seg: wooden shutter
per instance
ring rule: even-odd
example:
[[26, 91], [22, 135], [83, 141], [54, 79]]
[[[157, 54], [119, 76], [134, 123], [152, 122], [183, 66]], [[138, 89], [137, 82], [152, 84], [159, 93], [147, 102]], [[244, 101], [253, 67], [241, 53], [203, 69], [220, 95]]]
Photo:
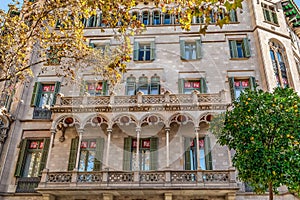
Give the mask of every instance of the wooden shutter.
[[191, 139], [189, 138], [184, 138], [184, 143], [185, 159], [185, 168], [183, 169], [187, 170], [191, 170], [191, 160], [190, 151], [190, 147]]
[[197, 40], [196, 41], [196, 57], [197, 59], [201, 59], [202, 57], [202, 47], [201, 40], [199, 39]]
[[251, 57], [250, 45], [249, 42], [248, 38], [243, 38], [243, 48], [245, 56], [245, 57], [249, 58], [247, 57]]
[[75, 169], [75, 167], [78, 167], [74, 165], [76, 165], [77, 150], [79, 141], [79, 138], [77, 137], [75, 138], [73, 138], [71, 142], [70, 152], [69, 159], [68, 167], [68, 171], [71, 171]]
[[250, 84], [250, 88], [251, 90], [255, 90], [256, 88], [256, 82], [255, 77], [250, 77], [249, 80]]
[[212, 160], [211, 151], [210, 138], [207, 136], [205, 136], [204, 140], [205, 156], [206, 169], [208, 170], [212, 170]]
[[181, 59], [186, 59], [185, 56], [185, 41], [184, 40], [180, 40], [180, 53]]
[[154, 137], [151, 137], [150, 140], [150, 170], [157, 170], [158, 166], [158, 147], [159, 143], [158, 138]]
[[96, 154], [94, 162], [94, 167], [93, 171], [100, 171], [102, 168], [103, 153], [104, 149], [104, 138], [97, 138], [96, 143]]
[[153, 41], [151, 41], [150, 46], [150, 60], [153, 60], [151, 61], [155, 60], [156, 55], [155, 52], [155, 42]]
[[234, 101], [236, 99], [236, 95], [234, 94], [236, 94], [235, 90], [234, 81], [234, 77], [230, 77], [228, 78], [229, 82], [231, 97], [232, 101]]
[[184, 79], [178, 79], [178, 92], [179, 94], [183, 94], [184, 90]]
[[47, 160], [48, 154], [50, 143], [50, 138], [45, 138], [43, 142], [44, 142], [42, 153], [40, 165], [39, 170], [39, 174], [41, 177], [42, 170], [45, 168]]
[[206, 79], [205, 78], [201, 78], [200, 81], [200, 87], [201, 85], [200, 92], [203, 93], [207, 93], [207, 88]]
[[237, 46], [236, 41], [234, 40], [230, 40], [229, 43], [230, 48], [230, 52], [231, 58], [237, 58], [238, 57]]
[[20, 177], [22, 174], [23, 167], [25, 159], [25, 154], [28, 147], [28, 143], [27, 139], [23, 139], [20, 144], [20, 148], [17, 162], [15, 173], [14, 175], [17, 177]]
[[128, 138], [124, 138], [124, 142], [123, 157], [123, 170], [129, 171], [131, 168], [131, 152], [132, 138], [130, 137], [126, 137]]
[[55, 105], [58, 92], [59, 92], [61, 83], [57, 81], [55, 84], [55, 88], [54, 93], [53, 101], [51, 105], [51, 106]]
[[38, 107], [39, 101], [41, 90], [41, 88], [42, 84], [40, 82], [36, 82], [34, 86], [34, 87], [31, 100], [31, 106]]
[[107, 81], [103, 81], [102, 86], [102, 95], [107, 95], [108, 90], [108, 86]]
[[134, 45], [133, 58], [134, 61], [138, 61], [139, 59], [139, 43], [138, 42], [134, 42]]

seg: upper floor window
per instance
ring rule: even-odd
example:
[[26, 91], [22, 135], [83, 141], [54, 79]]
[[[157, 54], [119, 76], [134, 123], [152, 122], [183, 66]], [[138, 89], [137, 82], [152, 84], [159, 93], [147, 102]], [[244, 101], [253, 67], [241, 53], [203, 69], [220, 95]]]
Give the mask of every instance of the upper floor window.
[[231, 93], [232, 101], [233, 101], [239, 98], [239, 97], [244, 90], [248, 88], [252, 90], [254, 90], [255, 86], [255, 77], [238, 78], [234, 77], [230, 77], [229, 80], [230, 89]]
[[[124, 139], [124, 148], [123, 165], [123, 169], [126, 170], [133, 170], [131, 171], [140, 170], [144, 171], [151, 170], [155, 170], [157, 169], [158, 159], [158, 151], [157, 153], [158, 145], [158, 138], [155, 137], [147, 138], [140, 139], [139, 143], [139, 147], [137, 144], [137, 139], [129, 137]], [[139, 152], [139, 159], [137, 159], [137, 152]]]
[[148, 77], [144, 76], [139, 77], [138, 82], [137, 84], [136, 82], [136, 78], [132, 76], [128, 77], [126, 83], [126, 94], [129, 95], [134, 95], [139, 91], [144, 93], [142, 94], [148, 95], [146, 94], [151, 94], [155, 95], [160, 94], [160, 78], [156, 75], [152, 76], [149, 83]]
[[202, 57], [201, 50], [201, 40], [197, 40], [190, 42], [182, 40], [180, 40], [180, 49], [181, 59], [188, 60], [193, 60], [200, 59]]
[[108, 86], [107, 81], [84, 81], [83, 86], [81, 93], [87, 92], [89, 95], [94, 96], [98, 96], [107, 95], [108, 91]]
[[134, 51], [133, 60], [136, 61], [151, 61], [155, 59], [155, 45], [154, 41], [150, 42], [134, 42]]
[[276, 11], [274, 6], [264, 4], [263, 2], [262, 4], [261, 4], [264, 16], [265, 21], [275, 24], [278, 24], [278, 20]]
[[236, 11], [237, 10], [230, 10], [229, 13], [229, 18], [230, 22], [238, 22]]
[[276, 79], [276, 83], [278, 87], [282, 87], [284, 88], [288, 86], [289, 86], [288, 75], [287, 70], [286, 66], [287, 67], [285, 56], [285, 49], [278, 43], [274, 42], [270, 42], [270, 55], [272, 62], [274, 73]]
[[79, 171], [97, 171], [101, 170], [101, 162], [100, 158], [102, 158], [104, 145], [104, 140], [103, 138], [100, 138], [96, 139], [84, 139], [81, 141], [80, 150], [79, 167]]
[[50, 142], [50, 138], [47, 138], [43, 139], [35, 139], [31, 140], [25, 139], [21, 141], [19, 155], [16, 168], [15, 175], [15, 176], [20, 177], [36, 177], [41, 176], [41, 172], [45, 167], [48, 154], [48, 150]]
[[179, 79], [179, 93], [186, 94], [190, 94], [195, 90], [200, 92], [201, 93], [207, 93], [207, 89], [206, 80], [203, 78], [199, 78], [201, 79]]
[[153, 25], [160, 25], [161, 23], [161, 16], [159, 11], [154, 11], [153, 14]]
[[250, 46], [248, 38], [244, 38], [240, 40], [229, 40], [230, 54], [231, 58], [249, 58], [251, 55]]
[[136, 91], [136, 78], [132, 76], [131, 76], [127, 78], [126, 85], [126, 95], [135, 95]]
[[142, 14], [142, 23], [145, 25], [149, 25], [150, 23], [150, 15], [148, 11], [144, 11]]
[[31, 101], [31, 106], [33, 106], [43, 108], [46, 106], [48, 106], [49, 107], [54, 105], [56, 100], [56, 96], [59, 91], [60, 87], [60, 82], [56, 82], [55, 84], [50, 84], [38, 82], [36, 82], [34, 86], [34, 88]]
[[171, 15], [168, 13], [164, 13], [163, 18], [163, 24], [167, 25], [171, 24]]
[[48, 49], [47, 50], [46, 54], [47, 58], [47, 65], [59, 65], [61, 60], [61, 57], [57, 54], [59, 54], [59, 49], [56, 47], [52, 46]]

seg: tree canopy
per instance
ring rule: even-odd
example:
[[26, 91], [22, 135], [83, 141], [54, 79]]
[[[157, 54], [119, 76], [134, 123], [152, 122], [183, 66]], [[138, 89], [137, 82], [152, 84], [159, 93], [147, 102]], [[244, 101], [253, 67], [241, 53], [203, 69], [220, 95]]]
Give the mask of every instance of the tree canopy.
[[[33, 75], [32, 67], [42, 63], [52, 65], [51, 69], [56, 71], [58, 75], [64, 76], [74, 80], [80, 67], [78, 63], [98, 63], [92, 68], [95, 72], [107, 76], [113, 83], [120, 78], [120, 72], [126, 71], [126, 62], [130, 61], [132, 49], [129, 37], [135, 34], [139, 34], [146, 28], [136, 16], [131, 15], [131, 9], [145, 1], [125, 0], [107, 0], [103, 1], [95, 0], [26, 0], [19, 11], [15, 5], [11, 5], [8, 12], [0, 11], [0, 81], [14, 80], [10, 83], [14, 83], [18, 80], [23, 80]], [[218, 1], [212, 0], [156, 0], [147, 2], [149, 5], [158, 7], [162, 12], [174, 14], [178, 16], [178, 22], [182, 29], [186, 30], [190, 30], [191, 26], [192, 16], [205, 17], [204, 23], [200, 25], [199, 32], [204, 34], [212, 18], [216, 21], [216, 25], [220, 27], [229, 22], [229, 11], [242, 7], [242, 0], [229, 1], [225, 0]], [[93, 16], [101, 11], [103, 26], [99, 27], [102, 32], [107, 31], [112, 32], [119, 45], [113, 48], [107, 56], [103, 56], [103, 52], [97, 54], [94, 49], [88, 47], [88, 42], [85, 37], [85, 31], [83, 21]], [[61, 64], [52, 66], [57, 63], [48, 63], [55, 58]], [[219, 18], [220, 13], [224, 14], [224, 18]], [[212, 10], [214, 10], [214, 14], [210, 15]]]
[[273, 199], [273, 194], [279, 186], [285, 185], [292, 191], [300, 193], [300, 177], [300, 115], [299, 117], [300, 98], [291, 88], [277, 88], [271, 93], [260, 90], [256, 91], [252, 91], [248, 90], [239, 97], [239, 99], [233, 102], [232, 108], [222, 115], [213, 123], [212, 131], [216, 133], [218, 141], [221, 145], [226, 145], [231, 149], [235, 149], [235, 154], [233, 158], [233, 165], [238, 169], [238, 177], [243, 181], [250, 184], [256, 192], [262, 193], [269, 189], [270, 195], [270, 199]]

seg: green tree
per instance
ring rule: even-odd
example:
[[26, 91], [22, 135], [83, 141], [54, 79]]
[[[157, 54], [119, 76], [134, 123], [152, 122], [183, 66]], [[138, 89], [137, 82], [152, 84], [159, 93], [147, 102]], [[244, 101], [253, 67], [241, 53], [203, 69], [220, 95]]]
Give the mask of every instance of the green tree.
[[[212, 131], [216, 133], [218, 141], [221, 145], [227, 145], [230, 149], [234, 149], [236, 153], [233, 158], [233, 164], [236, 168], [238, 172], [238, 177], [243, 181], [250, 184], [256, 193], [263, 193], [269, 189], [269, 199], [273, 200], [273, 194], [279, 186], [286, 185], [291, 191], [299, 194], [300, 184], [300, 119], [299, 115], [300, 99], [298, 95], [290, 88], [277, 88], [271, 93], [260, 90], [254, 91], [248, 90], [240, 96], [238, 100], [234, 101], [232, 107], [224, 115], [224, 124], [222, 124], [221, 116], [215, 120]], [[223, 126], [220, 130], [217, 125]]]

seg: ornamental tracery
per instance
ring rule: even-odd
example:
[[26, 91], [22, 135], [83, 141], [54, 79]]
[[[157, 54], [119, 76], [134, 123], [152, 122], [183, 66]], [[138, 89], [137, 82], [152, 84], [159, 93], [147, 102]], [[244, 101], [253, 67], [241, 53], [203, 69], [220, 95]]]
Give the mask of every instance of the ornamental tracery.
[[57, 120], [55, 128], [56, 132], [60, 133], [61, 135], [59, 139], [60, 142], [64, 142], [65, 140], [65, 132], [68, 127], [75, 127], [80, 128], [80, 123], [79, 119], [78, 119], [74, 116], [64, 116]]
[[171, 123], [175, 123], [174, 122], [180, 125], [185, 125], [189, 123], [195, 124], [193, 119], [192, 116], [189, 115], [184, 113], [179, 113], [177, 114], [176, 114], [172, 116], [171, 117], [169, 122], [169, 126]]

